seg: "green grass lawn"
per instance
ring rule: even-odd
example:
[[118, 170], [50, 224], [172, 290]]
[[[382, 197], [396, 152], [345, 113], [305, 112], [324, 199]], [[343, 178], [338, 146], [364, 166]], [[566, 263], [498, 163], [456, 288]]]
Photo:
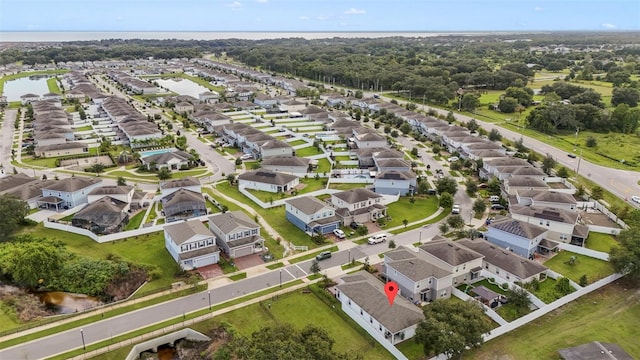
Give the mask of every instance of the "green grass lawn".
[[494, 310], [504, 319], [509, 322], [517, 319], [531, 312], [529, 309], [519, 311], [512, 303], [508, 303], [500, 306]]
[[247, 273], [245, 272], [241, 272], [243, 273], [240, 273], [229, 276], [229, 279], [233, 281], [238, 281], [246, 278], [247, 277]]
[[8, 307], [4, 303], [0, 302], [0, 332], [1, 332], [15, 328], [23, 324], [17, 319], [15, 312]]
[[333, 189], [342, 190], [344, 191], [353, 189], [358, 188], [362, 188], [366, 186], [368, 184], [362, 183], [330, 183], [329, 185], [329, 189]]
[[436, 223], [445, 218], [450, 214], [451, 210], [451, 208], [445, 208], [439, 215], [429, 220], [405, 227], [398, 229], [390, 231], [391, 234], [397, 234], [422, 227], [426, 225]]
[[[609, 262], [592, 258], [567, 251], [562, 251], [544, 263], [545, 266], [577, 283], [582, 275], [587, 275], [588, 283], [592, 283], [609, 275], [614, 272], [613, 268]], [[568, 265], [571, 256], [575, 256], [576, 260], [574, 265]]]
[[52, 78], [47, 79], [47, 83], [48, 89], [50, 93], [61, 94], [62, 94], [62, 92], [59, 87], [58, 85], [57, 78], [54, 77]]
[[300, 329], [308, 324], [319, 326], [326, 330], [331, 338], [335, 340], [334, 349], [341, 353], [360, 354], [363, 359], [392, 359], [391, 355], [379, 345], [373, 346], [350, 324], [335, 314], [331, 308], [313, 294], [303, 294], [299, 292], [292, 292], [267, 302], [271, 304], [270, 309], [266, 309], [257, 304], [250, 305], [242, 309], [236, 310], [216, 317], [217, 321], [230, 323], [241, 335], [247, 336], [265, 326], [275, 324], [274, 317], [279, 322], [289, 322]]
[[250, 206], [258, 213], [287, 241], [291, 242], [296, 245], [303, 246], [307, 246], [310, 248], [314, 248], [319, 246], [312, 241], [308, 235], [287, 220], [285, 216], [285, 210], [284, 206], [281, 206], [269, 209], [263, 209], [238, 191], [237, 187], [229, 185], [228, 182], [217, 183], [217, 189], [226, 195], [244, 203]]
[[607, 234], [600, 233], [590, 232], [587, 240], [585, 244], [587, 248], [598, 251], [609, 253], [613, 247], [618, 246], [618, 242], [614, 236]]
[[117, 255], [127, 261], [138, 264], [145, 264], [155, 266], [162, 271], [160, 278], [149, 282], [141, 289], [142, 293], [171, 285], [175, 281], [174, 274], [180, 270], [177, 264], [169, 254], [164, 245], [164, 235], [162, 231], [101, 244], [96, 242], [89, 238], [81, 235], [58, 230], [45, 228], [41, 225], [22, 229], [26, 233], [31, 233], [37, 236], [57, 239], [65, 243], [69, 251], [85, 256], [98, 259], [104, 259], [110, 254]]
[[636, 288], [628, 292], [628, 285], [622, 285], [617, 282], [584, 296], [520, 328], [486, 343], [480, 349], [463, 354], [464, 359], [491, 360], [495, 359], [554, 360], [559, 358], [557, 351], [562, 348], [571, 347], [597, 340], [603, 342], [609, 342], [618, 344], [634, 358], [640, 358], [640, 344], [637, 340], [637, 327], [640, 316], [640, 297]]
[[313, 146], [308, 146], [310, 147], [306, 147], [299, 149], [295, 150], [295, 152], [296, 156], [301, 157], [311, 156], [316, 155], [323, 154], [323, 151], [320, 149], [318, 149]]
[[403, 219], [406, 219], [410, 222], [421, 220], [431, 215], [437, 211], [439, 202], [437, 196], [416, 196], [414, 204], [410, 202], [410, 197], [406, 196], [401, 198], [397, 201], [388, 205], [387, 214], [392, 217], [392, 220], [387, 223], [387, 227], [395, 227], [403, 224]]
[[32, 157], [26, 156], [28, 157], [22, 157], [22, 162], [28, 165], [35, 166], [37, 166], [49, 168], [55, 168], [56, 166], [56, 158], [43, 158], [33, 159]]
[[323, 173], [328, 173], [331, 169], [331, 165], [330, 161], [326, 158], [323, 158], [318, 160], [318, 165], [316, 171], [318, 173], [325, 174]]
[[544, 281], [540, 282], [538, 290], [528, 290], [531, 292], [542, 301], [548, 304], [562, 297], [562, 295], [556, 291], [555, 287], [557, 283], [555, 279], [547, 277]]
[[94, 128], [90, 125], [86, 125], [88, 126], [79, 127], [81, 128], [76, 128], [75, 131], [80, 132], [85, 131], [89, 131], [93, 129]]
[[228, 207], [229, 211], [245, 211], [236, 204], [226, 200], [219, 196], [215, 195], [211, 189], [207, 186], [203, 186], [205, 187], [202, 187], [203, 191], [204, 192], [214, 199], [219, 203]]
[[294, 146], [306, 144], [309, 142], [302, 140], [296, 140], [288, 143], [290, 146]]
[[141, 223], [146, 212], [146, 209], [143, 209], [129, 219], [129, 223], [125, 226], [125, 230], [131, 230], [138, 229]]

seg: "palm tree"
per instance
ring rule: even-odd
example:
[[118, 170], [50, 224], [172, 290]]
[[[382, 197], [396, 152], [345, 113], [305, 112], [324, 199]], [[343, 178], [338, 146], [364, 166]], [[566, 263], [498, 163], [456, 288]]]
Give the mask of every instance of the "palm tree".
[[159, 170], [157, 175], [160, 180], [166, 180], [171, 178], [172, 174], [168, 168], [164, 167]]

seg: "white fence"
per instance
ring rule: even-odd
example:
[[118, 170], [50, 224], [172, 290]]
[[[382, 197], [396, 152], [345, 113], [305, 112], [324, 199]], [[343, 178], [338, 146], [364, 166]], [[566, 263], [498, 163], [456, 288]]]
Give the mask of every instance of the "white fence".
[[622, 230], [623, 229], [609, 227], [594, 225], [588, 225], [589, 231], [599, 233], [601, 233], [613, 235], [619, 235], [619, 234]]
[[607, 261], [609, 260], [609, 254], [607, 253], [594, 250], [583, 247], [578, 246], [565, 243], [559, 243], [558, 247], [563, 250], [565, 250], [579, 254], [602, 260]]
[[[310, 196], [317, 196], [327, 194], [331, 194], [341, 192], [341, 190], [331, 189], [323, 189], [312, 192], [307, 193], [296, 196], [283, 199], [274, 200], [273, 202], [266, 203], [259, 199], [248, 191], [245, 187], [239, 187], [239, 191], [257, 204], [261, 207], [265, 209], [281, 206], [285, 205], [285, 201], [301, 197]], [[274, 197], [279, 194], [274, 193]]]

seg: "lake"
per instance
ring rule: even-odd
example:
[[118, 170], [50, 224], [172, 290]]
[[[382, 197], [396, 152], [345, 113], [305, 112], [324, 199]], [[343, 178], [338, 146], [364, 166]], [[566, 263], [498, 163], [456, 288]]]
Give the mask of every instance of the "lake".
[[196, 98], [197, 99], [199, 95], [204, 92], [210, 91], [209, 89], [194, 82], [190, 80], [181, 78], [172, 78], [168, 79], [155, 79], [154, 81], [158, 83], [161, 86], [181, 95], [188, 95]]
[[47, 77], [39, 77], [36, 79], [32, 79], [28, 77], [21, 78], [5, 82], [4, 86], [3, 95], [7, 96], [7, 101], [11, 102], [16, 101], [21, 101], [20, 96], [30, 93], [42, 95], [50, 92], [47, 85]]

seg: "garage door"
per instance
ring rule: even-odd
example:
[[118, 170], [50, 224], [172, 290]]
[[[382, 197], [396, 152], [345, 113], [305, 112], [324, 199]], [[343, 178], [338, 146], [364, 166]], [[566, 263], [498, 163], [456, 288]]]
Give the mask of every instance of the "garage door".
[[250, 255], [254, 252], [252, 252], [252, 247], [253, 245], [245, 247], [241, 248], [239, 248], [234, 250], [234, 258], [242, 257], [243, 256]]

